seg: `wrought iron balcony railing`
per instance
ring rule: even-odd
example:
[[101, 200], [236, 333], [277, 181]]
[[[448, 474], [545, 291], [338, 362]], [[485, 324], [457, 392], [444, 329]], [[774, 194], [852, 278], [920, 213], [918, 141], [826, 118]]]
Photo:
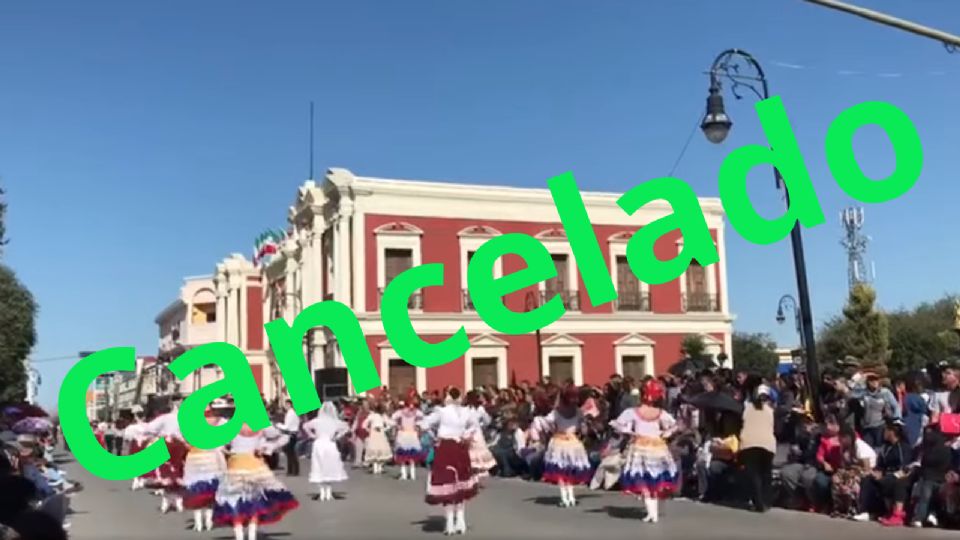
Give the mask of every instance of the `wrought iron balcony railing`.
[[715, 312], [720, 311], [718, 297], [716, 294], [702, 293], [688, 293], [683, 296], [683, 310], [686, 312]]
[[618, 292], [618, 297], [615, 302], [615, 307], [616, 311], [631, 311], [644, 312], [651, 311], [651, 302], [649, 292], [634, 291]]

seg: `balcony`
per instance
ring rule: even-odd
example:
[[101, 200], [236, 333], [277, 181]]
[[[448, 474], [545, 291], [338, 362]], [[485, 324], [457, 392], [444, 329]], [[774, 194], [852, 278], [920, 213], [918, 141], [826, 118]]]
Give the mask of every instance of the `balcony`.
[[683, 305], [683, 311], [688, 312], [720, 312], [718, 296], [716, 294], [702, 293], [687, 293], [682, 297]]
[[619, 312], [647, 312], [651, 311], [651, 304], [649, 292], [634, 291], [618, 292], [618, 297], [615, 301], [615, 310]]
[[574, 311], [579, 311], [579, 298], [578, 291], [574, 290], [548, 290], [550, 289], [540, 292], [540, 305], [544, 304], [556, 295], [561, 298], [564, 306], [567, 310]]
[[462, 306], [462, 311], [466, 312], [467, 311], [475, 311], [474, 306], [467, 289], [463, 289], [461, 292]]
[[[411, 310], [422, 310], [423, 306], [422, 297], [422, 292], [416, 291], [411, 294], [408, 301], [407, 308]], [[378, 289], [380, 302], [380, 305], [382, 305], [383, 294], [385, 289], [382, 288]]]

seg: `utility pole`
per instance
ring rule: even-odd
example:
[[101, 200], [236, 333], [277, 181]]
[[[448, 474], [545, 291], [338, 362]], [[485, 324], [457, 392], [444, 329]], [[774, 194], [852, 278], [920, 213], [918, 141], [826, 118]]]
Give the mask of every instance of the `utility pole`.
[[868, 20], [933, 39], [942, 43], [950, 53], [960, 51], [960, 36], [955, 35], [876, 11], [836, 0], [804, 0], [810, 3], [855, 15]]

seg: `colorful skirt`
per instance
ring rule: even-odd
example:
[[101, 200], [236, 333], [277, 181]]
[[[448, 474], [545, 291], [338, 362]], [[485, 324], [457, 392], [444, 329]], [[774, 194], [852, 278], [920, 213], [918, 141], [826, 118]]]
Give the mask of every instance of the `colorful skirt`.
[[188, 448], [184, 441], [176, 438], [167, 438], [165, 441], [170, 458], [161, 465], [158, 471], [160, 479], [160, 485], [165, 489], [169, 491], [179, 491], [183, 486], [184, 463], [188, 452]]
[[575, 434], [569, 433], [556, 433], [551, 439], [544, 455], [544, 470], [542, 478], [545, 483], [560, 484], [576, 485], [589, 483], [592, 478], [592, 468], [585, 447]]
[[285, 486], [277, 480], [264, 461], [251, 453], [233, 454], [227, 462], [227, 472], [218, 487], [213, 508], [213, 518], [215, 525], [229, 527], [239, 524], [245, 525], [255, 519], [261, 524], [275, 523], [281, 520], [286, 513], [298, 507], [299, 503]]
[[394, 456], [385, 433], [381, 430], [373, 430], [366, 439], [364, 450], [364, 461], [366, 464], [377, 463], [383, 463], [388, 461]]
[[442, 438], [436, 446], [434, 458], [429, 476], [425, 500], [429, 505], [448, 505], [461, 503], [473, 498], [478, 493], [478, 482], [473, 472], [467, 443]]
[[[156, 488], [161, 485], [159, 473], [159, 468], [141, 474], [139, 478], [143, 479], [145, 487]], [[133, 455], [139, 452], [150, 445], [148, 444], [137, 440], [133, 440], [129, 443], [128, 454]]]
[[620, 479], [622, 491], [627, 493], [662, 498], [672, 495], [677, 489], [679, 476], [676, 464], [665, 442], [659, 438], [635, 436], [626, 453], [626, 457]]
[[419, 435], [415, 430], [402, 430], [397, 433], [394, 445], [394, 462], [398, 464], [408, 464], [422, 463], [426, 458], [426, 454], [421, 443]]
[[476, 431], [470, 439], [469, 448], [469, 455], [472, 469], [475, 475], [483, 477], [487, 476], [490, 470], [496, 466], [496, 461], [488, 447], [482, 434]]
[[199, 509], [212, 507], [221, 479], [226, 471], [226, 464], [222, 453], [216, 450], [206, 450], [194, 448], [190, 450], [185, 460], [183, 478], [184, 489], [183, 500], [184, 507], [190, 509]]

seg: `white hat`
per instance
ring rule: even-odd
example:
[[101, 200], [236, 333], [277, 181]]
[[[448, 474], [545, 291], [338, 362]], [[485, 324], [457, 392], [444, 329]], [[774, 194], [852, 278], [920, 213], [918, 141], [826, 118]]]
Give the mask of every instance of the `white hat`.
[[772, 396], [772, 389], [767, 384], [762, 384], [758, 386], [756, 393], [759, 398], [764, 396], [768, 397], [768, 398]]

